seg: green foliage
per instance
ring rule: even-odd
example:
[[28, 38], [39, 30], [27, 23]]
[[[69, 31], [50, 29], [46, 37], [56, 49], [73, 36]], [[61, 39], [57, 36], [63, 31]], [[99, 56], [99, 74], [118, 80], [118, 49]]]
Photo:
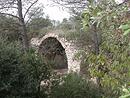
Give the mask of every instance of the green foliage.
[[126, 88], [124, 85], [122, 88], [122, 92], [123, 92], [122, 96], [118, 97], [121, 98], [130, 98], [130, 88]]
[[35, 97], [40, 98], [41, 93], [40, 92], [40, 85], [41, 81], [46, 80], [44, 79], [49, 79], [50, 74], [50, 70], [49, 66], [46, 65], [41, 57], [35, 54], [32, 50], [25, 54], [22, 53], [20, 47], [15, 43], [11, 43], [10, 45], [7, 41], [3, 41], [3, 39], [1, 39], [0, 44], [0, 97], [3, 98], [14, 98], [12, 97], [19, 98], [33, 98]]
[[[116, 97], [120, 95], [120, 87], [125, 84], [128, 85], [129, 85], [130, 78], [129, 80], [130, 74], [130, 68], [129, 63], [130, 65], [129, 47], [128, 39], [126, 38], [121, 38], [119, 39], [113, 36], [111, 37], [107, 35], [107, 38], [104, 39], [104, 42], [101, 44], [100, 49], [100, 54], [98, 55], [96, 55], [90, 52], [89, 54], [87, 53], [85, 58], [84, 57], [85, 64], [89, 64], [88, 65], [87, 69], [90, 75], [90, 77], [98, 77], [99, 81], [100, 79], [99, 83], [103, 89], [104, 94], [105, 98], [112, 98]], [[110, 37], [110, 40], [106, 39]]]
[[116, 4], [115, 0], [101, 0], [97, 2], [94, 1], [90, 2], [89, 2], [85, 10], [83, 11], [81, 17], [82, 15], [82, 20], [83, 28], [86, 30], [88, 30], [92, 25], [96, 23], [96, 26], [99, 28], [103, 29], [107, 29], [108, 32], [109, 28], [115, 27], [113, 29], [116, 27], [117, 27], [121, 24], [119, 23], [123, 20], [120, 20], [122, 16], [123, 18], [125, 15], [124, 13], [128, 11], [128, 6], [125, 4], [120, 5]]
[[68, 19], [63, 19], [63, 21], [58, 25], [57, 25], [56, 29], [59, 29], [55, 32], [58, 33], [60, 37], [64, 37], [65, 38], [69, 41], [72, 41], [76, 43], [76, 45], [86, 43], [87, 41], [86, 42], [87, 38], [88, 38], [86, 33], [82, 31], [81, 27], [82, 27], [81, 21], [81, 17], [77, 15], [73, 16]]
[[[98, 55], [93, 54], [92, 51], [88, 51], [87, 49], [81, 54], [86, 54], [86, 56], [81, 55], [84, 57], [82, 61], [84, 62], [84, 65], [86, 65], [88, 72], [90, 75], [90, 77], [97, 77], [99, 81], [98, 82], [101, 87], [102, 87], [104, 96], [106, 98], [115, 98], [119, 97], [121, 90], [120, 92], [120, 87], [125, 84], [128, 85], [129, 85], [130, 70], [129, 63], [130, 65], [129, 45], [129, 39], [127, 35], [125, 38], [121, 35], [126, 35], [129, 34], [130, 30], [129, 29], [129, 17], [125, 17], [128, 12], [128, 7], [127, 3], [126, 3], [119, 5], [116, 4], [115, 1], [111, 0], [101, 0], [98, 2], [89, 2], [89, 3], [86, 8], [82, 13], [82, 21], [83, 27], [85, 31], [91, 31], [94, 29], [90, 27], [96, 24], [96, 28], [100, 29], [100, 31], [102, 35], [102, 41], [99, 47], [100, 51]], [[124, 33], [124, 34], [119, 30], [122, 29]], [[90, 32], [86, 32], [90, 35], [92, 33]], [[96, 29], [95, 32], [98, 32]], [[120, 29], [119, 27], [120, 25]]]
[[125, 24], [120, 25], [119, 29], [122, 29], [124, 33], [122, 34], [125, 36], [129, 34], [130, 32], [130, 25], [129, 21]]
[[72, 28], [71, 22], [69, 22], [69, 20], [65, 18], [63, 20], [57, 27], [63, 30], [71, 30]]
[[28, 27], [28, 31], [30, 34], [30, 36], [31, 38], [39, 35], [40, 33], [44, 33], [44, 34], [48, 32], [46, 31], [51, 29], [50, 28], [54, 25], [50, 22], [52, 21], [48, 18], [39, 17], [37, 18], [38, 17], [34, 18], [29, 22]]
[[88, 81], [84, 79], [80, 75], [72, 73], [73, 74], [69, 74], [65, 76], [58, 79], [58, 82], [54, 82], [52, 87], [51, 98], [101, 98], [101, 95], [98, 88], [93, 83]]
[[19, 28], [18, 23], [16, 19], [4, 16], [0, 16], [0, 36], [7, 38], [7, 40], [11, 41], [15, 41], [18, 40], [19, 34], [18, 34], [19, 32]]
[[74, 15], [76, 16], [73, 16], [68, 19], [64, 18], [62, 22], [56, 26], [57, 29], [61, 29], [61, 30], [65, 31], [67, 32], [66, 33], [70, 33], [68, 32], [67, 31], [72, 30], [70, 31], [75, 31], [79, 32], [80, 28], [81, 30], [82, 25], [81, 24], [81, 20], [80, 16], [76, 15], [78, 16]]

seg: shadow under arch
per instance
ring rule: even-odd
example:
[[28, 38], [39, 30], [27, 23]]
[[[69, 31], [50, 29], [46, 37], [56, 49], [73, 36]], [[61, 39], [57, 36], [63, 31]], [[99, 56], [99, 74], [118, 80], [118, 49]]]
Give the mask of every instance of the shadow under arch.
[[58, 38], [53, 37], [49, 37], [45, 39], [44, 39], [40, 45], [38, 51], [41, 55], [42, 54], [46, 62], [50, 64], [52, 68], [57, 70], [58, 69], [68, 69], [68, 63], [66, 53], [64, 48], [61, 43], [56, 39]]

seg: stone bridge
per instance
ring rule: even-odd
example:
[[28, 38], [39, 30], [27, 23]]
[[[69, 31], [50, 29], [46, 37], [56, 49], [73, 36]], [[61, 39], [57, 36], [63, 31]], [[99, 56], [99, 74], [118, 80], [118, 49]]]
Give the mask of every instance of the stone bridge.
[[[32, 38], [31, 41], [31, 45], [37, 49], [37, 51], [44, 55], [49, 59], [50, 59], [49, 61], [50, 63], [52, 59], [56, 61], [54, 62], [58, 62], [56, 63], [60, 66], [59, 69], [67, 69], [68, 71], [69, 72], [74, 71], [79, 72], [80, 70], [80, 61], [78, 61], [75, 59], [74, 58], [75, 55], [78, 51], [75, 46], [72, 42], [68, 41], [64, 38], [59, 36], [58, 34], [53, 33], [49, 33], [44, 36], [40, 38]], [[59, 63], [61, 62], [62, 64], [60, 65]], [[62, 59], [63, 57], [64, 59], [64, 60]], [[56, 68], [58, 69], [57, 66]], [[64, 61], [65, 60], [67, 61]]]

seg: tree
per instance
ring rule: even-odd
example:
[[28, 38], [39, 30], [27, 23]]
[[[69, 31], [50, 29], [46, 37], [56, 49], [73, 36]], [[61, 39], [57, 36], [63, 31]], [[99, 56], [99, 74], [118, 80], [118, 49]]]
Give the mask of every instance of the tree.
[[[84, 51], [82, 55], [83, 58], [83, 55], [85, 59], [81, 60], [86, 63], [83, 65], [87, 66], [87, 70], [91, 78], [95, 77], [99, 79], [97, 82], [103, 90], [103, 91], [105, 98], [115, 98], [119, 96], [120, 94], [120, 87], [125, 84], [129, 86], [129, 81], [130, 69], [129, 65], [130, 61], [129, 54], [130, 52], [128, 46], [129, 48], [129, 36], [123, 36], [122, 37], [123, 33], [119, 28], [121, 24], [126, 24], [121, 27], [125, 33], [123, 34], [126, 35], [130, 32], [129, 25], [129, 20], [128, 16], [130, 16], [129, 12], [129, 0], [124, 0], [121, 4], [117, 4], [114, 0], [96, 0], [97, 2], [93, 2], [94, 0], [87, 0], [89, 1], [86, 5], [85, 9], [82, 12], [82, 16], [81, 14], [82, 19], [82, 23], [83, 25], [84, 31], [90, 35], [92, 34], [92, 41], [94, 44], [95, 48], [95, 52], [93, 54], [92, 52], [87, 50], [87, 49], [82, 51]], [[99, 44], [100, 38], [98, 40], [98, 37], [100, 33], [102, 36], [101, 44], [100, 42]], [[66, 0], [69, 1], [73, 1], [71, 0]]]
[[[83, 11], [82, 16], [83, 26], [86, 31], [94, 30], [96, 29], [91, 29], [92, 26], [95, 26], [96, 28], [100, 28], [100, 29], [102, 36], [102, 42], [100, 46], [99, 47], [99, 51], [98, 55], [95, 55], [91, 53], [86, 57], [86, 60], [88, 64], [91, 77], [98, 77], [99, 81], [100, 84], [103, 89], [106, 88], [105, 92], [107, 97], [108, 95], [109, 97], [107, 98], [111, 98], [115, 96], [118, 96], [120, 93], [119, 89], [117, 89], [117, 87], [121, 87], [121, 85], [128, 84], [129, 79], [126, 77], [129, 77], [129, 71], [127, 70], [130, 70], [129, 65], [129, 59], [128, 52], [129, 54], [128, 45], [129, 41], [128, 38], [121, 36], [123, 35], [121, 30], [119, 28], [120, 25], [125, 23], [126, 20], [128, 21], [130, 19], [126, 19], [126, 18], [126, 14], [129, 12], [128, 7], [129, 9], [127, 0], [120, 4], [116, 4], [116, 2], [112, 0], [99, 0], [101, 1], [94, 4], [92, 4]], [[124, 28], [124, 29], [128, 29], [129, 30], [128, 28]], [[114, 93], [112, 92], [117, 91]], [[90, 64], [91, 66], [91, 67], [89, 66]], [[107, 90], [107, 94], [106, 92]]]
[[75, 9], [75, 12], [81, 12], [86, 6], [88, 2], [88, 1], [92, 1], [94, 0], [52, 0], [54, 3], [62, 6], [66, 8], [68, 8], [74, 11]]
[[[42, 29], [47, 29], [48, 27], [52, 27], [52, 24], [50, 19], [48, 18], [39, 17], [36, 17], [32, 18], [28, 24], [29, 31], [30, 33], [34, 33], [34, 34], [38, 35]], [[43, 31], [42, 33], [44, 33]], [[45, 33], [46, 33], [46, 32], [45, 31]]]
[[[10, 43], [4, 39], [0, 37], [0, 81], [0, 97], [3, 98], [45, 98], [47, 89], [44, 85], [41, 88], [41, 81], [45, 81], [49, 79], [50, 79], [50, 66], [46, 65], [44, 59], [43, 61], [43, 57], [38, 54], [36, 56], [36, 53], [32, 50], [27, 51], [26, 54], [23, 54], [23, 53], [17, 43], [17, 42]], [[43, 93], [42, 91], [43, 89]]]
[[[84, 11], [84, 10], [88, 9], [88, 11], [89, 9], [88, 13], [90, 12], [91, 14], [91, 10], [89, 10], [90, 5], [91, 6], [93, 6], [90, 8], [94, 9], [97, 3], [95, 0], [66, 0], [68, 1], [64, 0], [62, 1], [58, 0], [57, 0], [56, 4], [57, 3], [62, 5], [63, 4], [67, 6], [71, 11], [74, 15], [75, 16], [79, 16], [77, 15], [81, 16], [82, 15], [82, 18], [79, 19], [83, 20], [82, 23], [84, 27], [84, 16], [82, 14]], [[98, 55], [99, 53], [99, 48], [101, 41], [101, 32], [99, 32], [100, 29], [96, 27], [96, 23], [92, 24], [94, 23], [90, 23], [88, 28], [89, 28], [89, 31], [85, 30], [85, 32], [89, 33], [90, 37], [89, 35], [90, 38], [88, 39], [91, 39], [91, 44], [93, 52]], [[90, 17], [86, 15], [85, 17]], [[89, 25], [85, 24], [86, 25], [88, 26]], [[86, 19], [85, 21], [87, 21]]]
[[18, 31], [19, 33], [19, 28], [18, 21], [15, 19], [10, 17], [2, 16], [4, 15], [0, 16], [0, 36], [1, 36], [12, 42], [13, 41], [18, 41], [19, 35]]
[[23, 50], [26, 51], [29, 49], [29, 42], [27, 34], [27, 30], [26, 25], [25, 18], [27, 18], [28, 13], [32, 7], [33, 6], [39, 1], [37, 0], [30, 1], [22, 0], [1, 0], [0, 3], [0, 14], [3, 15], [7, 15], [15, 18], [19, 20], [20, 29], [21, 33], [22, 41]]

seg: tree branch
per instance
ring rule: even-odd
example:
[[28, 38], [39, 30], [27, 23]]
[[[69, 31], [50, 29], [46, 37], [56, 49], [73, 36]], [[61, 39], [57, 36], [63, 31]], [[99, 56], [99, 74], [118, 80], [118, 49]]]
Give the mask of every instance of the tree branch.
[[88, 3], [88, 1], [86, 0], [52, 0], [53, 3], [61, 6], [68, 9], [72, 9], [70, 10], [74, 9], [80, 12], [85, 8], [86, 8], [86, 7]]
[[10, 7], [12, 5], [16, 4], [15, 2], [16, 0], [11, 1], [13, 2], [9, 2], [9, 0], [8, 0], [4, 3], [1, 3], [0, 6], [3, 6], [0, 8], [6, 7]]
[[17, 9], [17, 7], [4, 7], [0, 8], [0, 10], [12, 8]]
[[120, 6], [128, 2], [130, 0], [124, 0], [123, 2], [118, 5], [119, 6]]
[[24, 19], [25, 18], [28, 12], [33, 5], [39, 1], [37, 0], [35, 1], [29, 6], [24, 15]]
[[4, 13], [0, 12], [0, 15], [6, 15], [19, 19], [19, 17], [12, 14], [6, 13]]
[[37, 11], [36, 9], [34, 12], [29, 18], [25, 24], [27, 25], [29, 21], [30, 21]]

